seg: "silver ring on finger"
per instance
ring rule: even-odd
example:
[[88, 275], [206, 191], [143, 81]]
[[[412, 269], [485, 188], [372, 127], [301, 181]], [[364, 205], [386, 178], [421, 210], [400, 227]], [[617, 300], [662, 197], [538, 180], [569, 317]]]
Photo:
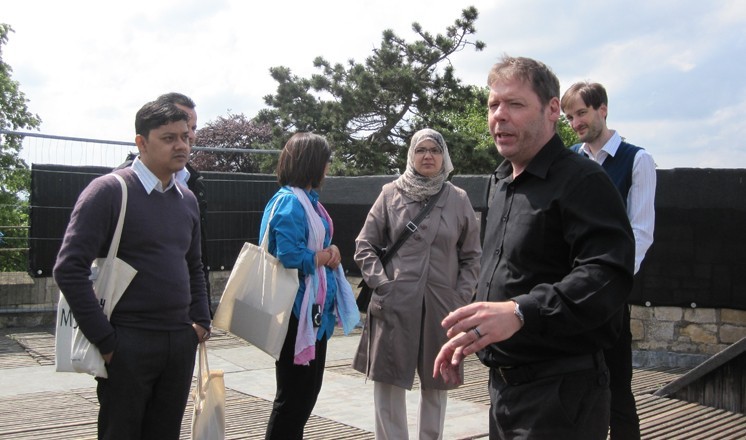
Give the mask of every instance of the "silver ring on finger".
[[477, 337], [477, 339], [479, 339], [483, 336], [482, 335], [478, 329], [477, 327], [473, 327], [472, 330]]

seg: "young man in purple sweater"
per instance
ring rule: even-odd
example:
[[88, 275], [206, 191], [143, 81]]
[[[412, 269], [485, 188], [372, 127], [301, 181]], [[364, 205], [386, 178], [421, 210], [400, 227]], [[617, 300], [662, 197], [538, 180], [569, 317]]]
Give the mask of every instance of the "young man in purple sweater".
[[188, 115], [172, 103], [154, 101], [144, 105], [136, 115], [136, 142], [140, 155], [130, 168], [114, 171], [124, 178], [129, 193], [118, 257], [136, 269], [137, 273], [108, 320], [101, 310], [90, 280], [90, 266], [94, 258], [106, 256], [119, 215], [122, 193], [117, 179], [108, 175], [97, 178], [81, 193], [72, 213], [54, 269], [54, 278], [65, 296], [80, 328], [88, 339], [99, 348], [106, 362], [108, 379], [98, 378], [97, 394], [100, 405], [98, 423], [99, 439], [178, 439], [192, 379], [197, 343], [209, 339], [210, 315], [201, 258], [199, 209], [195, 196], [173, 176], [185, 166], [190, 154]]

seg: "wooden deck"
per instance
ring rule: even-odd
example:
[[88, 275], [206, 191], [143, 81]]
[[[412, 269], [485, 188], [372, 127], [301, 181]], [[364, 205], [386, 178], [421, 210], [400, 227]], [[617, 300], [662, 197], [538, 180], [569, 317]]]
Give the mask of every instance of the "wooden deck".
[[[721, 440], [732, 439], [746, 439], [746, 415], [652, 395], [655, 391], [675, 380], [688, 371], [683, 369], [655, 370], [635, 369], [633, 377], [633, 390], [636, 396], [643, 439]], [[31, 440], [95, 439], [98, 406], [94, 387], [62, 392], [33, 393], [0, 399], [0, 439]], [[271, 402], [227, 388], [226, 393], [226, 439], [262, 439], [271, 409]], [[0, 336], [0, 370], [41, 365], [54, 365], [53, 336], [47, 332], [30, 331], [12, 334], [5, 330]], [[449, 393], [449, 398], [481, 404], [485, 406], [485, 420], [489, 399], [487, 388], [488, 370], [472, 356], [465, 365], [465, 384]], [[306, 429], [306, 439], [373, 439], [375, 434], [348, 425], [312, 415]], [[350, 360], [327, 362], [327, 372], [364, 378], [350, 367]], [[224, 335], [219, 335], [211, 341], [212, 348], [227, 348], [244, 345], [243, 341]], [[182, 439], [188, 439], [192, 407], [189, 403], [182, 429]]]
[[[96, 439], [96, 420], [98, 409], [94, 387], [64, 392], [50, 392], [29, 394], [0, 400], [0, 439], [29, 440], [49, 440]], [[226, 393], [226, 439], [263, 439], [271, 409], [271, 402], [228, 389]], [[316, 416], [312, 416], [307, 425], [305, 438], [318, 440], [335, 439], [374, 439], [372, 433]], [[192, 406], [190, 402], [187, 408], [180, 439], [189, 440]]]

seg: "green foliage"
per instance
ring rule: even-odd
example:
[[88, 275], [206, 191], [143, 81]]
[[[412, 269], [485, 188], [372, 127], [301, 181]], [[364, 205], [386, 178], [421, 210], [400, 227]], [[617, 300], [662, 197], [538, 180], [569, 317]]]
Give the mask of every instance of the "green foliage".
[[576, 144], [580, 142], [580, 141], [576, 133], [573, 131], [569, 122], [564, 115], [560, 115], [560, 118], [557, 123], [557, 132], [565, 145], [565, 146], [569, 147]]
[[452, 109], [437, 114], [430, 122], [431, 127], [441, 132], [446, 140], [451, 158], [454, 166], [454, 174], [491, 174], [502, 160], [489, 133], [487, 118], [487, 101], [489, 94], [489, 88], [472, 86], [468, 90], [467, 99], [461, 103], [460, 108]]
[[[22, 249], [28, 247], [28, 193], [30, 186], [30, 171], [27, 165], [19, 156], [22, 143], [22, 136], [1, 134], [0, 139], [0, 231], [3, 235], [0, 241], [0, 271], [25, 271], [27, 264], [26, 252]], [[12, 68], [2, 60], [2, 48], [7, 43], [9, 33], [13, 31], [9, 25], [0, 23], [0, 128], [7, 130], [37, 129], [41, 122], [40, 118], [28, 110], [26, 96], [20, 91], [19, 84], [11, 78]]]
[[[479, 15], [475, 7], [471, 7], [463, 10], [460, 18], [442, 34], [433, 35], [423, 30], [417, 22], [411, 26], [420, 39], [410, 44], [390, 30], [383, 31], [381, 45], [362, 64], [349, 59], [346, 64], [332, 64], [320, 56], [312, 62], [320, 72], [306, 79], [292, 74], [290, 69], [281, 66], [270, 68], [271, 75], [278, 84], [276, 94], [265, 96], [265, 103], [271, 107], [260, 112], [256, 119], [274, 126], [275, 147], [282, 147], [278, 141], [297, 131], [312, 131], [326, 136], [334, 150], [333, 174], [344, 175], [390, 174], [404, 168], [408, 140], [419, 127], [439, 125], [442, 119], [441, 114], [454, 114], [463, 108], [463, 103], [473, 99], [471, 88], [462, 85], [449, 61], [451, 55], [469, 46], [482, 51], [485, 43], [468, 40], [475, 32], [474, 23]], [[466, 131], [460, 131], [457, 144], [470, 144], [474, 149], [480, 139], [468, 139]]]

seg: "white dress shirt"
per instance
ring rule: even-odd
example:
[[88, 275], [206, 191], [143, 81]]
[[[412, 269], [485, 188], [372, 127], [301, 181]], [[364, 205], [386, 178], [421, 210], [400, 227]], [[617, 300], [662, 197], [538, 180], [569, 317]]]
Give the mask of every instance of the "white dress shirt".
[[173, 175], [167, 187], [163, 188], [162, 182], [153, 174], [141, 160], [138, 156], [132, 163], [132, 168], [149, 196], [153, 190], [163, 193], [174, 187], [179, 194], [184, 197], [178, 185], [175, 185], [175, 180]]
[[[626, 202], [627, 214], [631, 224], [635, 240], [635, 263], [634, 272], [637, 273], [648, 249], [653, 241], [655, 218], [655, 210], [654, 205], [656, 186], [656, 178], [655, 163], [652, 157], [646, 150], [640, 149], [635, 156], [632, 171], [632, 181]], [[612, 130], [613, 135], [595, 156], [584, 143], [579, 150], [601, 165], [607, 157], [615, 155], [622, 141], [621, 137], [616, 131]]]
[[181, 182], [184, 186], [188, 186], [188, 182], [191, 174], [190, 173], [185, 167], [175, 173], [175, 177], [177, 181]]

